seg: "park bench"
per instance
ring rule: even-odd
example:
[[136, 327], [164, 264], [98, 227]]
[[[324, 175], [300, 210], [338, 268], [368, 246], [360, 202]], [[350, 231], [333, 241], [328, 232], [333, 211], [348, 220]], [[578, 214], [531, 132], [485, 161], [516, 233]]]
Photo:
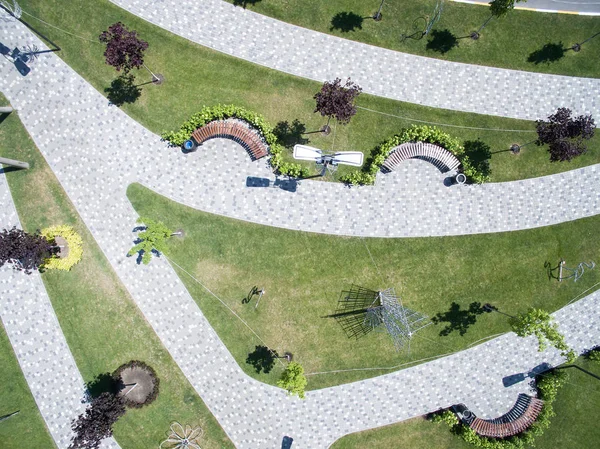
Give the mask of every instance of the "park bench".
[[384, 171], [392, 172], [401, 162], [407, 159], [416, 158], [427, 161], [433, 164], [443, 173], [457, 169], [460, 165], [460, 161], [449, 151], [439, 146], [428, 143], [420, 142], [409, 142], [400, 145], [392, 149], [389, 155], [383, 164]]
[[514, 406], [505, 414], [497, 418], [491, 419], [484, 419], [478, 418], [470, 412], [467, 420], [463, 419], [478, 435], [486, 437], [499, 438], [504, 438], [519, 434], [529, 428], [537, 418], [543, 407], [543, 401], [525, 394], [520, 394]]
[[245, 123], [239, 120], [230, 119], [228, 120], [215, 120], [195, 130], [192, 134], [194, 141], [199, 145], [212, 138], [227, 138], [233, 140], [243, 146], [254, 161], [268, 155], [268, 146], [260, 135]]

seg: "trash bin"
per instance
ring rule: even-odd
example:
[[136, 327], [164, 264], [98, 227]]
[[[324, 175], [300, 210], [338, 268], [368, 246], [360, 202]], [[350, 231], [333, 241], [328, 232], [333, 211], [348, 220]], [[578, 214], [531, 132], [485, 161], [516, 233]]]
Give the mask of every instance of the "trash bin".
[[183, 148], [185, 152], [192, 152], [196, 150], [197, 149], [197, 145], [195, 141], [192, 139], [188, 139], [190, 140], [186, 140], [183, 145]]
[[465, 175], [462, 173], [458, 173], [455, 177], [455, 183], [461, 185], [465, 184], [467, 180], [466, 175]]

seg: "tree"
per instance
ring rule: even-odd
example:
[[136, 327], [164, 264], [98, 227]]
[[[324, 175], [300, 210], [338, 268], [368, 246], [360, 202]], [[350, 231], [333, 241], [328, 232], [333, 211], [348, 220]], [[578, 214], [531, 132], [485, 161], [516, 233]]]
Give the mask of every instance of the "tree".
[[591, 115], [581, 115], [575, 118], [571, 117], [572, 111], [567, 108], [559, 108], [555, 114], [550, 115], [546, 121], [540, 120], [536, 121], [536, 129], [538, 136], [537, 145], [549, 144], [550, 161], [569, 161], [587, 151], [584, 141], [592, 138], [594, 134], [595, 124]]
[[362, 91], [361, 87], [354, 83], [348, 78], [343, 86], [341, 83], [341, 79], [337, 78], [332, 82], [325, 81], [319, 93], [315, 94], [316, 106], [314, 112], [318, 112], [323, 116], [328, 116], [328, 121], [323, 131], [327, 132], [329, 125], [329, 121], [333, 116], [340, 124], [347, 124], [356, 113], [355, 100]]
[[99, 41], [106, 44], [106, 48], [104, 55], [106, 59], [106, 63], [116, 68], [117, 72], [123, 70], [126, 74], [133, 68], [139, 68], [143, 66], [143, 53], [148, 47], [148, 43], [138, 38], [136, 31], [129, 31], [121, 22], [117, 22], [109, 27], [108, 30], [100, 34]]
[[480, 35], [481, 30], [494, 18], [499, 18], [506, 15], [510, 11], [514, 9], [515, 3], [524, 2], [528, 0], [493, 0], [489, 2], [491, 15], [481, 26], [478, 30], [471, 33], [471, 38], [478, 39]]
[[9, 230], [4, 229], [0, 234], [0, 267], [7, 263], [11, 263], [16, 270], [23, 271], [27, 274], [31, 274], [32, 270], [38, 269], [43, 263], [45, 259], [58, 252], [59, 248], [51, 243], [37, 232], [32, 235], [14, 227]]
[[103, 439], [112, 436], [112, 427], [117, 420], [125, 414], [126, 409], [122, 400], [119, 396], [109, 392], [104, 392], [97, 397], [92, 399], [91, 403], [86, 409], [72, 424], [72, 428], [75, 433], [69, 449], [97, 449]]
[[559, 333], [557, 324], [548, 312], [540, 309], [530, 308], [526, 313], [522, 313], [514, 317], [509, 318], [509, 323], [516, 334], [521, 337], [534, 336], [538, 339], [538, 351], [541, 352], [545, 350], [548, 343], [560, 351], [562, 356], [566, 357], [568, 362], [572, 363], [576, 357], [574, 352], [566, 343], [563, 335]]
[[142, 257], [142, 262], [145, 264], [149, 264], [151, 257], [153, 251], [160, 253], [165, 251], [167, 238], [175, 234], [166, 226], [161, 222], [141, 217], [136, 221], [145, 225], [145, 230], [138, 235], [138, 240], [134, 247], [128, 252], [128, 256], [132, 256], [137, 253], [141, 253]]
[[282, 374], [281, 378], [277, 383], [278, 386], [287, 390], [290, 395], [298, 395], [299, 398], [304, 399], [305, 395], [305, 388], [307, 384], [307, 380], [305, 376], [303, 367], [298, 362], [290, 362]]

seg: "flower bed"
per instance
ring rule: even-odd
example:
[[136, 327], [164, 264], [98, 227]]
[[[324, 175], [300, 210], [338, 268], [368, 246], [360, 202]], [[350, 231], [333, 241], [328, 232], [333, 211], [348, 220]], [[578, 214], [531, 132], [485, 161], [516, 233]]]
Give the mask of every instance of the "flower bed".
[[66, 225], [60, 225], [44, 229], [41, 234], [49, 241], [54, 242], [56, 237], [62, 237], [66, 242], [69, 250], [67, 257], [62, 258], [55, 255], [45, 260], [41, 268], [46, 269], [55, 269], [68, 271], [81, 260], [83, 253], [83, 243], [79, 234], [75, 231], [73, 227]]

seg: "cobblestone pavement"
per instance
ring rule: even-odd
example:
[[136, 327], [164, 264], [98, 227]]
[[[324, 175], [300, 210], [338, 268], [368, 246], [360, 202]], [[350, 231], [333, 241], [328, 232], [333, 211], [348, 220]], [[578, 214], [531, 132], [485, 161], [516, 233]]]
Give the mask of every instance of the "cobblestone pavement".
[[[65, 340], [44, 286], [38, 272], [28, 275], [15, 271], [9, 265], [0, 268], [0, 316], [32, 394], [51, 435], [59, 448], [67, 448], [72, 438], [71, 421], [86, 409], [82, 401], [85, 391], [84, 382], [76, 366], [69, 348]], [[0, 230], [9, 229], [13, 226], [21, 227], [4, 174], [0, 168]], [[103, 441], [102, 448], [106, 449], [119, 447], [113, 439]]]
[[493, 68], [445, 61], [402, 53], [336, 37], [288, 24], [218, 0], [110, 0], [115, 4], [161, 27], [201, 45], [271, 68], [319, 81], [350, 77], [360, 85], [366, 93], [408, 102], [446, 109], [533, 120], [545, 118], [559, 107], [568, 107], [578, 114], [589, 113], [600, 118], [600, 79], [569, 77]]
[[[345, 434], [403, 420], [458, 402], [465, 402], [478, 416], [491, 417], [508, 411], [520, 392], [530, 391], [526, 381], [505, 388], [501, 380], [506, 376], [527, 372], [543, 362], [554, 364], [561, 362], [556, 352], [537, 353], [533, 339], [520, 339], [510, 334], [460, 353], [395, 373], [332, 388], [308, 392], [305, 401], [287, 397], [281, 389], [259, 383], [243, 373], [165, 259], [156, 257], [149, 266], [137, 265], [134, 259], [125, 256], [136, 235], [132, 233], [137, 215], [126, 198], [126, 185], [139, 180], [185, 199], [186, 190], [206, 182], [193, 198], [208, 210], [222, 203], [241, 209], [254, 207], [254, 203], [244, 203], [243, 198], [215, 188], [246, 185], [246, 176], [268, 176], [262, 161], [251, 163], [243, 151], [228, 141], [213, 140], [202, 153], [189, 154], [184, 165], [180, 151], [167, 148], [154, 136], [107, 101], [54, 54], [42, 54], [27, 76], [22, 77], [6, 59], [0, 59], [0, 89], [9, 99], [116, 272], [164, 344], [238, 448], [280, 448], [284, 435], [294, 439], [294, 449], [325, 448]], [[569, 343], [578, 351], [597, 343], [600, 333], [600, 294], [595, 293], [560, 311], [557, 315]], [[257, 202], [268, 222], [280, 225], [300, 210], [295, 195], [285, 190], [252, 188], [252, 192], [270, 192], [273, 196]], [[439, 201], [439, 208], [459, 218], [469, 198], [477, 198], [482, 216], [473, 215], [470, 220], [487, 221], [487, 204], [501, 200], [485, 189], [462, 189], [458, 209], [424, 190], [422, 201], [410, 207], [424, 207], [426, 200]], [[319, 183], [304, 183], [298, 190], [314, 185], [317, 192], [333, 188], [343, 208], [330, 212], [332, 217], [351, 214], [350, 202], [367, 205], [367, 199], [360, 197], [366, 189], [346, 190], [341, 186]], [[529, 195], [541, 204], [523, 203], [522, 217], [527, 217], [531, 208], [537, 208], [541, 223], [548, 219], [543, 215], [549, 200], [536, 192], [556, 183], [569, 183], [573, 173], [542, 179], [539, 189], [534, 179], [524, 186], [533, 190]], [[42, 49], [43, 45], [18, 23], [0, 27], [0, 41], [10, 47], [35, 43]], [[417, 161], [370, 191], [386, 191], [386, 183], [429, 166]], [[391, 219], [415, 212], [381, 200], [375, 207], [387, 209]], [[575, 173], [584, 185], [596, 178], [596, 166]], [[553, 218], [558, 221], [580, 217], [578, 207], [572, 205], [563, 212], [571, 215]], [[310, 211], [320, 218], [328, 213], [324, 205], [312, 203]], [[597, 196], [591, 196], [592, 204], [586, 214], [597, 213]], [[424, 235], [438, 217], [425, 217]], [[224, 184], [208, 189], [209, 183], [230, 177]], [[420, 176], [412, 175], [412, 182], [435, 172], [426, 171]], [[501, 220], [500, 210], [489, 213], [491, 218]], [[283, 205], [287, 201], [285, 209], [275, 208], [274, 204]], [[413, 223], [414, 233], [419, 223]]]

